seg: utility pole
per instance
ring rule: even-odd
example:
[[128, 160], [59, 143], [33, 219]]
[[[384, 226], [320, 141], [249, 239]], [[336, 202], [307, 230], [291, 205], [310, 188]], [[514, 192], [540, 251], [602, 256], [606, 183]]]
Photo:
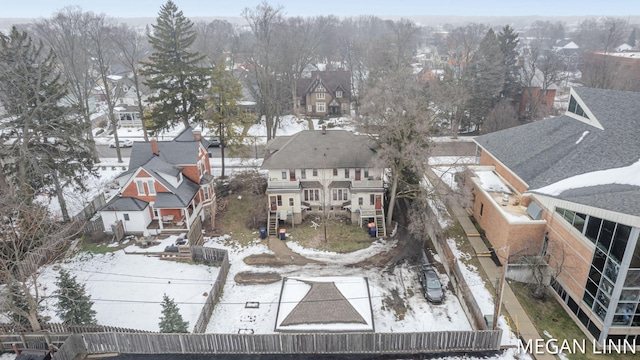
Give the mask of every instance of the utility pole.
[[497, 324], [501, 309], [504, 287], [505, 279], [508, 266], [509, 254], [509, 246], [504, 247], [506, 248], [502, 248], [502, 250], [506, 250], [506, 257], [503, 266], [503, 271], [498, 285], [495, 304], [494, 305], [494, 312], [492, 328], [493, 330], [497, 330]]

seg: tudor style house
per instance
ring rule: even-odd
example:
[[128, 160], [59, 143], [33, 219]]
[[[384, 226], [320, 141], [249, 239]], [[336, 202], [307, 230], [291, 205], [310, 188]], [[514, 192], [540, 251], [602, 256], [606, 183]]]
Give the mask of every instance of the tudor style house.
[[547, 261], [553, 277], [551, 284], [557, 298], [583, 331], [602, 344], [611, 340], [640, 341], [640, 140], [640, 130], [637, 119], [640, 108], [640, 93], [586, 88], [571, 89], [568, 110], [563, 115], [481, 136], [475, 139], [478, 147], [478, 165], [472, 168], [473, 214], [497, 252], [508, 250], [510, 262], [517, 262], [519, 256], [543, 256]]
[[122, 221], [125, 233], [136, 234], [158, 234], [162, 232], [195, 233], [201, 239], [201, 224], [205, 217], [215, 215], [215, 193], [207, 149], [208, 143], [201, 136], [200, 131], [188, 127], [172, 141], [134, 142], [128, 169], [117, 178], [120, 188], [118, 194], [109, 200], [100, 211], [105, 229], [109, 230], [113, 224]]
[[329, 115], [334, 116], [349, 115], [351, 102], [351, 74], [349, 71], [339, 70], [337, 71], [312, 71], [310, 78], [302, 78], [297, 81], [296, 88], [297, 105], [300, 109], [301, 113], [311, 116], [320, 116]]
[[268, 143], [262, 169], [268, 170], [267, 203], [269, 210], [269, 235], [276, 235], [279, 221], [298, 224], [307, 216], [328, 217], [343, 216], [362, 226], [370, 222], [375, 221], [379, 236], [385, 236], [383, 197], [385, 191], [382, 178], [384, 170], [374, 166], [375, 144], [366, 136], [358, 136], [344, 130], [312, 130], [302, 131], [294, 135], [277, 137]]

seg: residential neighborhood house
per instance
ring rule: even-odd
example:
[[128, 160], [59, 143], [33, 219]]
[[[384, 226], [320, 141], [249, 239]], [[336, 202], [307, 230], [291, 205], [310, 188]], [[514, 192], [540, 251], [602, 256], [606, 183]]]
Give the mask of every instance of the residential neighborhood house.
[[383, 169], [374, 165], [375, 145], [367, 136], [360, 136], [344, 130], [323, 130], [305, 130], [294, 135], [277, 137], [268, 143], [262, 169], [268, 170], [267, 204], [269, 211], [269, 233], [275, 235], [279, 221], [298, 224], [309, 214], [321, 218], [343, 216], [349, 220], [362, 226], [374, 221], [379, 236], [385, 236], [383, 197], [385, 191], [382, 178]]
[[125, 233], [151, 235], [165, 232], [194, 233], [201, 239], [201, 225], [207, 216], [215, 216], [215, 193], [207, 149], [208, 143], [202, 138], [199, 130], [188, 127], [172, 141], [134, 142], [128, 169], [117, 178], [120, 188], [118, 194], [108, 201], [105, 207], [100, 210], [101, 217], [107, 231], [121, 220]]
[[296, 98], [297, 106], [303, 114], [310, 116], [322, 116], [329, 115], [334, 116], [349, 115], [351, 103], [351, 75], [350, 71], [338, 70], [336, 71], [312, 71], [310, 78], [302, 78], [297, 81], [296, 88]]
[[640, 110], [640, 93], [578, 87], [571, 89], [568, 110], [563, 115], [481, 136], [475, 139], [478, 147], [477, 164], [472, 170], [473, 214], [503, 263], [509, 258], [510, 263], [517, 262], [524, 256], [543, 256], [549, 264], [553, 293], [584, 332], [601, 343], [610, 340], [624, 340], [640, 342], [640, 147], [637, 115]]

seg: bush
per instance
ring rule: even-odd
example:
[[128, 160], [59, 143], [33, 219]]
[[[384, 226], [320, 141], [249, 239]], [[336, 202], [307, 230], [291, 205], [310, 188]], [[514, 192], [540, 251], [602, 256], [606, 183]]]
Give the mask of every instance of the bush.
[[324, 124], [324, 120], [323, 119], [319, 119], [318, 124], [320, 125]]
[[249, 170], [237, 174], [232, 178], [229, 181], [227, 190], [232, 193], [240, 192], [244, 191], [248, 191], [256, 195], [261, 195], [265, 194], [266, 189], [267, 185], [267, 179], [257, 171], [253, 170]]
[[327, 125], [328, 128], [334, 128], [335, 126], [335, 124], [333, 122], [329, 122]]

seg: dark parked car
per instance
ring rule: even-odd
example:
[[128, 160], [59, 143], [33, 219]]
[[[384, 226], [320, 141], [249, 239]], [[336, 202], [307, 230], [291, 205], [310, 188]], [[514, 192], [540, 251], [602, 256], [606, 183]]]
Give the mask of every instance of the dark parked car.
[[438, 276], [434, 269], [429, 265], [423, 265], [419, 275], [419, 280], [423, 287], [424, 291], [424, 296], [429, 302], [438, 303], [442, 302], [443, 296], [442, 286]]

